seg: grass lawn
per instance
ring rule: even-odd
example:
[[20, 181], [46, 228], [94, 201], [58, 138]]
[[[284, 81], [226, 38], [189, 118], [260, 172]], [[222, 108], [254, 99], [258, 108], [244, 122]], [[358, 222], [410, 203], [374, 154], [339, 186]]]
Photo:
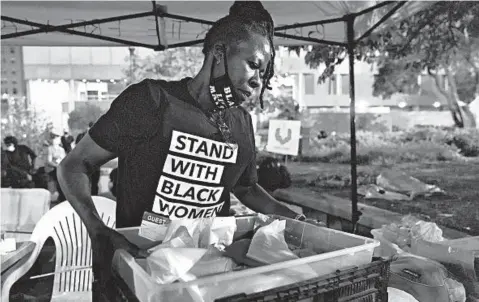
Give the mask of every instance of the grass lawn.
[[[436, 185], [447, 192], [445, 196], [419, 197], [412, 201], [390, 201], [374, 199], [366, 200], [359, 195], [360, 202], [402, 214], [414, 214], [425, 220], [430, 220], [442, 225], [474, 235], [479, 235], [479, 160], [464, 162], [444, 162], [401, 164], [390, 167], [402, 171], [426, 183]], [[350, 185], [344, 185], [341, 179], [350, 178], [350, 166], [339, 164], [311, 163], [298, 163], [292, 162], [287, 164], [293, 179], [293, 185], [299, 187], [305, 187], [345, 198], [350, 198]], [[358, 174], [361, 178], [358, 182], [367, 182], [374, 179], [385, 167], [377, 166], [358, 166]]]

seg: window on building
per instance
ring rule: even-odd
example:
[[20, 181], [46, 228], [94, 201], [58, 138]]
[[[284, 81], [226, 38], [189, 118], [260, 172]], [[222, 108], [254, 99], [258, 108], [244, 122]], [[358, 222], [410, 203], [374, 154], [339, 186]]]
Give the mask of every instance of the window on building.
[[16, 70], [12, 70], [11, 73], [12, 75], [16, 75]]
[[337, 90], [336, 75], [332, 75], [332, 76], [328, 78], [328, 94], [331, 95], [337, 95]]
[[315, 81], [314, 74], [304, 74], [304, 87], [305, 95], [314, 95], [315, 89], [314, 90], [315, 85]]
[[101, 92], [101, 100], [104, 101], [108, 100], [108, 92]]
[[13, 56], [10, 60], [12, 64], [15, 64], [16, 60]]
[[350, 91], [350, 79], [349, 74], [342, 74], [341, 77], [341, 94], [344, 95], [349, 95]]
[[87, 92], [87, 96], [88, 100], [98, 100], [99, 96], [98, 95], [98, 91], [96, 90], [92, 91], [94, 90], [88, 90]]
[[10, 47], [10, 53], [13, 54], [15, 53], [15, 48], [14, 47]]
[[16, 88], [15, 89], [14, 87], [12, 91], [14, 95], [17, 95], [18, 92]]

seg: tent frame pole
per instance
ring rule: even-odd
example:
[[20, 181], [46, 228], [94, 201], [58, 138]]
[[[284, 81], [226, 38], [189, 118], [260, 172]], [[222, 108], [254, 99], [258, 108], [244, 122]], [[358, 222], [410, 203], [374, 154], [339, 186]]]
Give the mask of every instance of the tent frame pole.
[[349, 67], [349, 78], [350, 110], [350, 142], [351, 164], [351, 191], [352, 213], [352, 233], [356, 232], [358, 220], [361, 214], [358, 210], [357, 181], [357, 169], [356, 146], [356, 126], [355, 121], [356, 117], [355, 106], [356, 105], [355, 98], [355, 75], [354, 64], [355, 58], [354, 53], [356, 44], [354, 34], [354, 23], [356, 15], [351, 14], [346, 16], [346, 22], [347, 44]]

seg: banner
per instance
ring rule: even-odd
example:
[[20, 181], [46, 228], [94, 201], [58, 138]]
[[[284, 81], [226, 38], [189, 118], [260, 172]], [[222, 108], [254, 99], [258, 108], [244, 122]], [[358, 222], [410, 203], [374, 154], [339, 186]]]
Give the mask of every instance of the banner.
[[283, 120], [270, 120], [269, 123], [268, 140], [266, 150], [278, 154], [298, 156], [301, 124], [301, 121]]

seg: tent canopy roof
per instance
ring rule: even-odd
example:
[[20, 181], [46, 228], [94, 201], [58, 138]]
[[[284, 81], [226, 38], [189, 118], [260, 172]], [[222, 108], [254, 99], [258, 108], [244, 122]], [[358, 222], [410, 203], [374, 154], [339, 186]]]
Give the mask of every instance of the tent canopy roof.
[[[2, 17], [2, 43], [9, 45], [34, 46], [116, 46], [127, 45], [138, 46], [161, 50], [165, 46], [174, 47], [200, 44], [211, 23], [226, 15], [233, 1], [225, 1], [73, 1], [1, 1]], [[276, 28], [276, 45], [298, 45], [322, 43], [343, 45], [347, 40], [345, 27], [346, 15], [355, 15], [355, 38], [359, 39], [371, 29], [379, 30], [428, 6], [434, 2], [372, 1], [266, 1], [262, 4], [272, 14]], [[65, 25], [62, 32], [44, 32], [49, 26]], [[379, 22], [380, 26], [374, 26]]]

